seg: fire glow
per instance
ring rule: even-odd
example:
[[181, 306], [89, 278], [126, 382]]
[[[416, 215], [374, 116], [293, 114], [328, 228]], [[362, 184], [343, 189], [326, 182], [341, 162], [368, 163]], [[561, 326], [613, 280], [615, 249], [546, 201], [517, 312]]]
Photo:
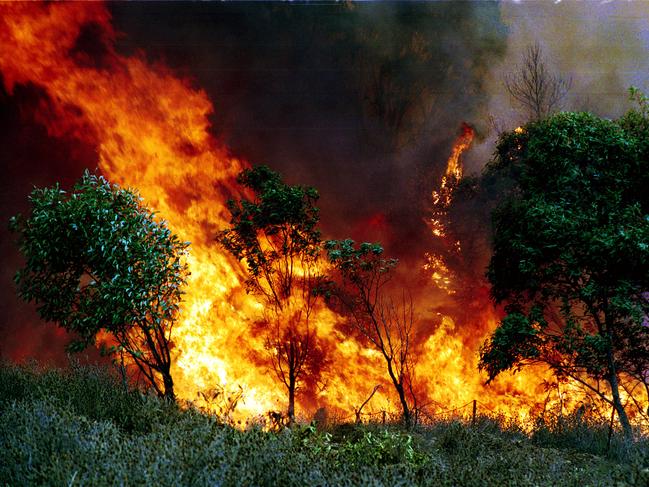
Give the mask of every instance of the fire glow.
[[[155, 209], [181, 239], [192, 242], [188, 262], [191, 273], [179, 321], [172, 334], [174, 362], [172, 372], [178, 397], [207, 406], [199, 393], [218, 387], [226, 391], [243, 390], [243, 398], [236, 409], [244, 418], [286, 408], [285, 390], [258, 358], [265, 354], [263, 338], [252, 331], [263, 307], [244, 287], [245, 268], [213, 240], [218, 230], [228, 225], [229, 216], [225, 201], [242, 195], [234, 177], [249, 164], [235, 157], [209, 133], [212, 105], [205, 92], [174, 76], [165, 66], [149, 64], [141, 54], [126, 58], [113, 49], [114, 33], [107, 8], [99, 3], [0, 5], [0, 71], [9, 94], [17, 84], [34, 83], [48, 95], [48, 110], [39, 119], [51, 135], [71, 137], [96, 147], [100, 170], [112, 181], [138, 190], [148, 206]], [[546, 370], [534, 369], [515, 375], [504, 375], [487, 388], [477, 370], [478, 348], [497, 322], [497, 314], [485, 298], [480, 315], [471, 323], [455, 323], [451, 316], [442, 316], [438, 326], [422, 326], [418, 331], [416, 379], [421, 404], [426, 405], [431, 416], [464, 406], [475, 399], [491, 411], [517, 417], [547, 402], [548, 392], [539, 384], [550, 377]], [[321, 387], [298, 391], [297, 411], [307, 417], [322, 407], [340, 418], [349, 418], [378, 385], [382, 385], [363, 411], [369, 414], [398, 412], [398, 403], [378, 353], [339, 331], [342, 318], [322, 305], [317, 311], [317, 326], [331, 362]], [[467, 125], [456, 141], [439, 188], [433, 192], [433, 204], [450, 203], [450, 184], [462, 178], [461, 154], [470, 147], [474, 132]], [[79, 36], [89, 25], [100, 29], [106, 49], [98, 60], [74, 50]], [[443, 261], [427, 261], [436, 287], [451, 289], [449, 270]], [[443, 238], [446, 229], [438, 219], [431, 223], [432, 235]]]

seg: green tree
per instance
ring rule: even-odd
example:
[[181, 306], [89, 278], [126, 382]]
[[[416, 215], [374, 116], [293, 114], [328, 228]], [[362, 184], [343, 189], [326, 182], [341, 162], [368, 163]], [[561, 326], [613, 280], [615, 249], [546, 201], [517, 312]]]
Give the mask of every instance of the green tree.
[[[558, 376], [568, 376], [580, 382], [614, 407], [626, 435], [631, 436], [631, 427], [620, 393], [621, 377], [634, 374], [630, 363], [649, 363], [649, 328], [646, 321], [649, 309], [649, 198], [647, 190], [649, 181], [649, 132], [631, 116], [616, 122], [602, 119], [586, 113], [564, 113], [501, 136], [495, 158], [486, 172], [506, 174], [513, 182], [511, 190], [493, 214], [494, 249], [488, 270], [494, 301], [505, 304], [506, 315], [481, 350], [480, 368], [487, 371], [490, 381], [503, 371], [539, 362], [549, 365]], [[647, 384], [646, 369], [635, 377]], [[607, 382], [607, 389], [599, 389], [599, 380]]]
[[95, 343], [98, 331], [105, 330], [113, 336], [117, 344], [107, 351], [126, 353], [160, 396], [175, 399], [171, 372], [171, 336], [187, 274], [183, 258], [189, 243], [182, 242], [144, 205], [136, 192], [124, 189], [86, 171], [69, 193], [57, 187], [34, 189], [30, 196], [31, 213], [27, 218], [20, 215], [12, 218], [10, 228], [19, 235], [18, 244], [26, 262], [25, 267], [17, 272], [15, 279], [19, 294], [24, 300], [35, 303], [41, 318], [55, 323], [77, 336], [69, 348], [76, 351]]
[[401, 302], [397, 303], [386, 294], [386, 288], [399, 261], [383, 257], [383, 248], [377, 243], [362, 243], [356, 247], [353, 240], [332, 241], [325, 242], [329, 260], [338, 274], [321, 289], [329, 299], [333, 298], [350, 317], [355, 328], [370, 345], [382, 355], [385, 361], [388, 374], [400, 401], [404, 422], [410, 426], [417, 406], [416, 397], [413, 389], [414, 359], [412, 348], [414, 317], [412, 302], [404, 298]]
[[216, 239], [238, 259], [246, 262], [249, 276], [246, 282], [248, 292], [260, 296], [265, 305], [264, 320], [266, 327], [266, 347], [270, 354], [271, 369], [288, 390], [288, 420], [293, 422], [295, 413], [295, 394], [304, 384], [317, 378], [326, 361], [313, 319], [313, 314], [318, 298], [314, 292], [322, 278], [317, 267], [322, 241], [317, 226], [319, 220], [318, 209], [314, 206], [319, 196], [315, 188], [286, 185], [279, 175], [264, 165], [242, 171], [237, 181], [253, 193], [254, 199], [229, 200], [228, 205], [231, 215], [230, 227], [220, 232]]

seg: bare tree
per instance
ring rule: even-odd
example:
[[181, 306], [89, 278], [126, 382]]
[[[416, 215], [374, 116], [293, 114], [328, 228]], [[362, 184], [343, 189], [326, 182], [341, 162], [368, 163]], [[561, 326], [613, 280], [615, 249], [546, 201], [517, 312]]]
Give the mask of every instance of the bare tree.
[[560, 77], [549, 72], [544, 59], [541, 47], [538, 42], [529, 46], [524, 53], [522, 63], [513, 74], [506, 76], [504, 81], [507, 92], [527, 113], [532, 121], [538, 121], [559, 110], [566, 95], [572, 87], [572, 79]]
[[408, 425], [412, 424], [417, 408], [417, 399], [413, 388], [415, 356], [412, 352], [413, 329], [415, 320], [412, 299], [404, 295], [398, 305], [390, 298], [380, 300], [377, 306], [378, 320], [371, 319], [361, 322], [365, 335], [382, 354], [385, 359], [389, 375], [396, 390], [402, 407], [404, 422]]
[[417, 402], [413, 387], [414, 371], [413, 336], [415, 319], [412, 299], [403, 294], [401, 300], [397, 303], [385, 294], [385, 286], [388, 282], [397, 263], [397, 259], [387, 259], [382, 257], [383, 250], [381, 245], [365, 243], [355, 248], [352, 239], [342, 241], [328, 241], [325, 245], [330, 261], [339, 274], [338, 281], [331, 285], [329, 292], [350, 316], [353, 326], [384, 358], [388, 374], [400, 401], [404, 422], [410, 426], [417, 408]]

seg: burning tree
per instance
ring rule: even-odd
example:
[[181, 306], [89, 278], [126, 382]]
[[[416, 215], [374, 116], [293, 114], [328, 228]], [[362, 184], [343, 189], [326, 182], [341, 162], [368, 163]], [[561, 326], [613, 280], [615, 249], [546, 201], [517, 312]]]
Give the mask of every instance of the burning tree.
[[384, 357], [388, 374], [398, 395], [402, 410], [404, 422], [410, 426], [417, 406], [416, 396], [413, 389], [414, 357], [412, 346], [414, 315], [412, 301], [404, 297], [399, 304], [385, 294], [385, 287], [391, 278], [398, 261], [394, 259], [387, 259], [382, 256], [384, 250], [379, 244], [363, 243], [355, 248], [353, 240], [327, 241], [325, 245], [330, 262], [339, 275], [337, 280], [329, 282], [324, 291], [329, 298], [334, 298], [351, 317], [356, 330]]
[[[613, 406], [626, 435], [631, 436], [631, 427], [620, 392], [622, 379], [633, 375], [646, 386], [649, 343], [649, 298], [649, 201], [647, 194], [649, 167], [649, 130], [646, 118], [629, 116], [619, 122], [604, 120], [588, 114], [564, 113], [505, 135], [500, 140], [496, 158], [488, 171], [506, 174], [513, 180], [513, 188], [494, 213], [494, 250], [488, 273], [495, 301], [506, 304], [506, 316], [482, 349], [480, 367], [487, 371], [491, 380], [504, 370], [536, 362], [548, 364], [557, 375], [570, 377]], [[608, 390], [599, 389], [599, 379], [608, 383]]]
[[35, 190], [30, 194], [31, 214], [27, 219], [19, 215], [11, 219], [11, 230], [19, 234], [19, 246], [27, 264], [15, 276], [21, 298], [36, 303], [38, 312], [43, 319], [55, 322], [78, 338], [71, 344], [71, 350], [80, 350], [96, 342], [96, 336], [102, 329], [110, 333], [117, 343], [107, 352], [123, 352], [131, 359], [159, 395], [174, 400], [173, 380], [171, 374], [171, 335], [187, 274], [182, 258], [188, 245], [173, 235], [164, 222], [156, 221], [154, 213], [143, 205], [137, 193], [111, 184], [105, 179], [86, 172], [69, 194], [56, 187]]
[[321, 248], [320, 234], [316, 227], [319, 221], [318, 210], [314, 205], [319, 196], [315, 188], [286, 185], [279, 175], [263, 165], [252, 169], [243, 170], [237, 181], [254, 193], [254, 200], [227, 201], [231, 216], [231, 227], [219, 233], [218, 241], [239, 260], [245, 260], [248, 269], [247, 290], [261, 297], [265, 305], [264, 319], [266, 326], [266, 347], [270, 354], [272, 369], [288, 391], [288, 420], [293, 422], [295, 411], [295, 394], [305, 381], [316, 378], [326, 361], [312, 318], [317, 299], [315, 291], [321, 279], [318, 269], [318, 259]]

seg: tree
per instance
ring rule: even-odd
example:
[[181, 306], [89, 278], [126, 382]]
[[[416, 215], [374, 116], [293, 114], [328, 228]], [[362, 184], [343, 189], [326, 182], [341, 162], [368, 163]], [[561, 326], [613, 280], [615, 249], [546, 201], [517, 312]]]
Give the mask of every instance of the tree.
[[29, 302], [35, 302], [42, 318], [56, 323], [77, 337], [71, 345], [71, 350], [80, 350], [96, 341], [97, 333], [103, 329], [113, 336], [117, 344], [108, 352], [123, 352], [133, 361], [159, 395], [174, 400], [174, 393], [171, 372], [171, 336], [188, 270], [183, 258], [189, 243], [182, 242], [168, 229], [165, 222], [156, 220], [154, 213], [141, 203], [141, 198], [133, 191], [124, 189], [86, 171], [69, 194], [58, 187], [34, 189], [30, 196], [31, 214], [26, 218], [20, 215], [11, 219], [11, 229], [19, 235], [19, 246], [27, 264], [15, 276], [20, 297]]
[[379, 244], [363, 243], [356, 247], [352, 240], [332, 241], [324, 243], [330, 263], [338, 273], [338, 278], [330, 281], [324, 291], [329, 298], [334, 298], [351, 317], [353, 325], [375, 350], [379, 351], [385, 360], [388, 374], [399, 397], [404, 421], [407, 425], [411, 424], [417, 404], [413, 388], [414, 358], [412, 351], [414, 316], [412, 301], [404, 297], [399, 304], [385, 294], [385, 287], [391, 278], [398, 261], [394, 259], [387, 259], [382, 256], [384, 250]]
[[[601, 119], [587, 113], [562, 113], [501, 136], [495, 159], [486, 172], [506, 174], [513, 182], [511, 190], [493, 214], [494, 235], [493, 254], [487, 271], [495, 301], [505, 304], [506, 315], [481, 350], [480, 368], [487, 371], [490, 381], [502, 371], [540, 362], [549, 365], [558, 376], [567, 376], [578, 381], [614, 407], [626, 435], [631, 436], [631, 427], [620, 393], [620, 379], [634, 373], [631, 363], [649, 364], [649, 328], [646, 320], [649, 310], [649, 197], [646, 190], [649, 179], [649, 130], [628, 117], [617, 122]], [[607, 391], [597, 387], [601, 379], [607, 384]], [[639, 380], [647, 382], [646, 370]]]
[[523, 61], [514, 73], [505, 78], [505, 87], [510, 96], [525, 110], [532, 121], [538, 121], [550, 115], [561, 108], [561, 104], [566, 95], [570, 91], [572, 84], [572, 78], [565, 79], [550, 73], [545, 63], [540, 45], [535, 43], [527, 47], [523, 57]]
[[216, 239], [238, 259], [246, 262], [249, 276], [246, 282], [248, 291], [261, 297], [265, 305], [266, 347], [270, 353], [271, 368], [288, 391], [288, 419], [293, 422], [295, 411], [295, 394], [305, 382], [317, 376], [326, 363], [324, 352], [318, 338], [312, 315], [318, 298], [314, 292], [321, 279], [318, 269], [318, 259], [321, 248], [320, 234], [316, 227], [319, 221], [318, 210], [314, 205], [319, 196], [315, 188], [286, 185], [278, 174], [263, 166], [242, 171], [237, 181], [252, 192], [255, 199], [229, 200], [228, 205], [231, 215], [230, 227], [220, 232]]

